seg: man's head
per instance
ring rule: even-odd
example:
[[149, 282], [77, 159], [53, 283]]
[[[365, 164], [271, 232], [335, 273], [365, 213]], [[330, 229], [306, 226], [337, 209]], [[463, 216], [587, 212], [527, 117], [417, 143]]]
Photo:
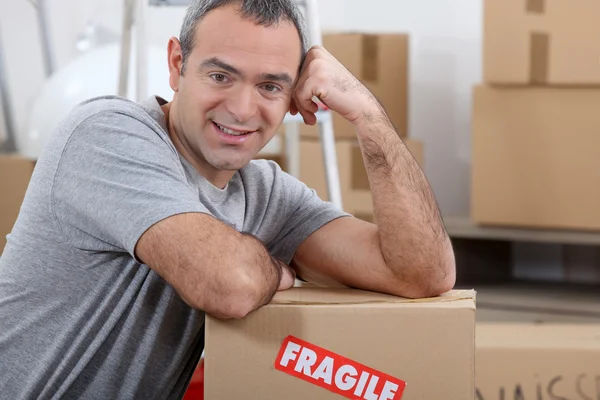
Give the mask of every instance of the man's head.
[[171, 125], [187, 156], [193, 158], [194, 163], [209, 174], [225, 171], [234, 171], [246, 165], [275, 134], [289, 108], [294, 85], [306, 50], [306, 38], [301, 16], [293, 0], [195, 0], [189, 8], [183, 23], [179, 41], [173, 37], [169, 44], [170, 84], [175, 94], [169, 114]]

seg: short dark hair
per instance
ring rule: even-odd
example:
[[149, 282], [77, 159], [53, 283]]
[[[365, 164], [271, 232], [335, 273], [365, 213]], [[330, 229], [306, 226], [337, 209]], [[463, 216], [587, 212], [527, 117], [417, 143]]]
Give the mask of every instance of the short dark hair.
[[300, 38], [302, 54], [301, 61], [304, 60], [307, 50], [307, 38], [305, 22], [298, 6], [294, 0], [193, 0], [188, 8], [182, 25], [179, 39], [181, 44], [182, 52], [182, 66], [181, 75], [185, 72], [187, 59], [192, 50], [195, 43], [195, 37], [196, 27], [199, 21], [209, 12], [217, 8], [232, 4], [238, 4], [240, 7], [240, 16], [244, 19], [248, 19], [253, 21], [258, 25], [269, 27], [277, 24], [281, 21], [287, 21], [293, 23], [297, 30]]

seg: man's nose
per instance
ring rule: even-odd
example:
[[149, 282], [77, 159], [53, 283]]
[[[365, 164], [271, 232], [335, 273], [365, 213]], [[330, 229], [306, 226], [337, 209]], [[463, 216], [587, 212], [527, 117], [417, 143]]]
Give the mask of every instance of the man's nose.
[[258, 108], [256, 95], [258, 95], [254, 87], [248, 86], [244, 86], [239, 89], [232, 97], [228, 99], [227, 106], [228, 112], [233, 115], [237, 122], [242, 123], [248, 122], [252, 117], [256, 115]]

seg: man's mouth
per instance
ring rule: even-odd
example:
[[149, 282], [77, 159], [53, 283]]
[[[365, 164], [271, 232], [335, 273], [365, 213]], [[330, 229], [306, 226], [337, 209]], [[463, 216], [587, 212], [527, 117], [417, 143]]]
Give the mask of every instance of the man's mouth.
[[241, 136], [250, 133], [255, 132], [253, 131], [240, 131], [231, 129], [223, 126], [213, 121], [213, 122], [223, 133], [234, 136]]

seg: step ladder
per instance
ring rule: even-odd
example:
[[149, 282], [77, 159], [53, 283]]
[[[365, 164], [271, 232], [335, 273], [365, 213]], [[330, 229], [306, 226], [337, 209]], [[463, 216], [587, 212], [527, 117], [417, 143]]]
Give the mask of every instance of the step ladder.
[[[147, 99], [147, 54], [145, 21], [148, 7], [188, 6], [191, 0], [124, 0], [123, 29], [122, 35], [119, 89], [119, 94], [123, 95], [127, 88], [131, 43], [132, 29], [135, 20], [136, 27], [137, 83], [137, 100]], [[317, 113], [317, 121], [322, 150], [323, 163], [324, 163], [329, 201], [342, 210], [343, 207], [332, 119], [332, 111], [322, 107]], [[285, 126], [285, 151], [288, 173], [297, 178], [300, 174], [300, 145], [299, 124], [303, 124], [303, 120], [300, 114], [293, 116], [288, 113], [285, 117], [283, 122]], [[322, 35], [317, 0], [296, 0], [304, 16], [308, 32], [308, 46], [322, 45]]]

